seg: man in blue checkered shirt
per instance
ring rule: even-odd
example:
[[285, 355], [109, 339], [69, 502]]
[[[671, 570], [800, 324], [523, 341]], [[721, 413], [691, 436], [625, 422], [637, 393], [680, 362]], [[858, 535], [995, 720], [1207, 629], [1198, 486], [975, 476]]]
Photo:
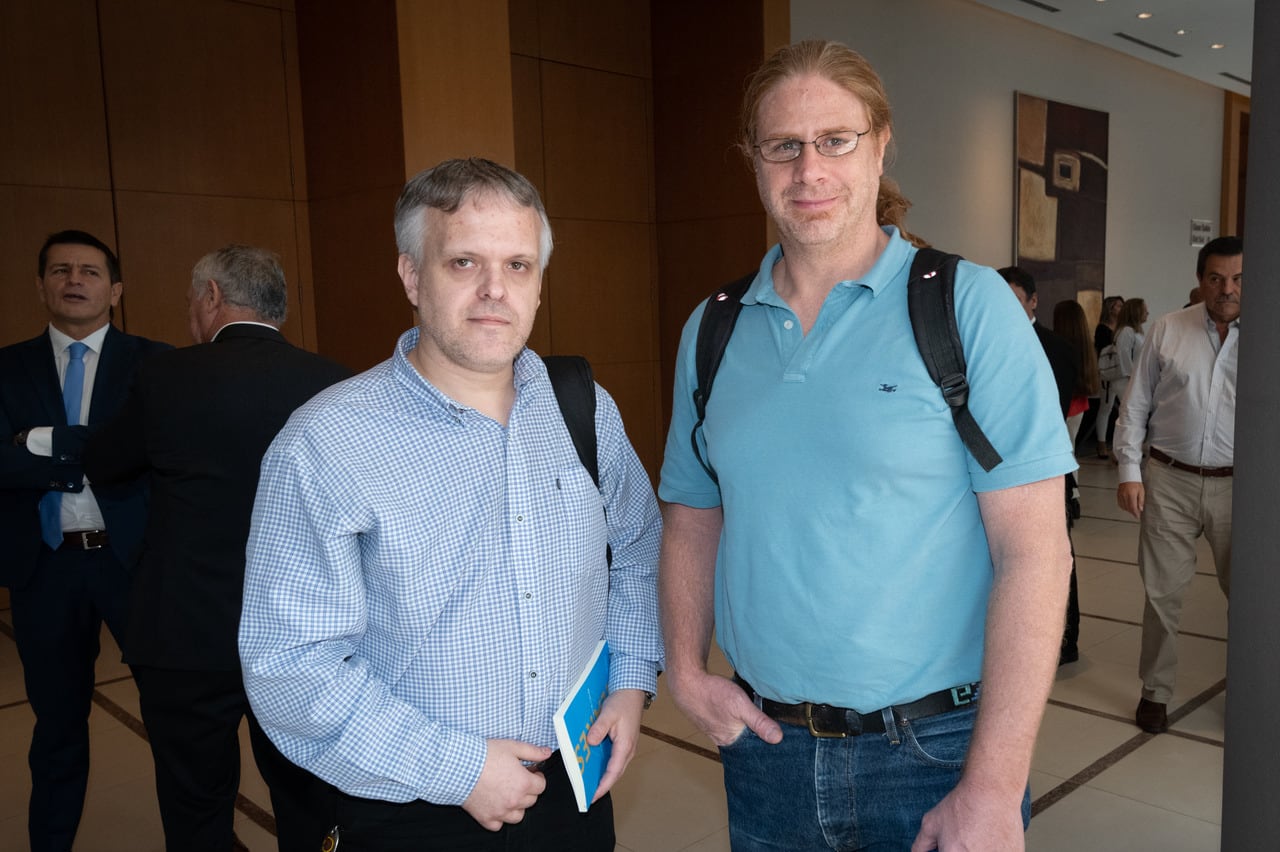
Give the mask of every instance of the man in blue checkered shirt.
[[[661, 521], [648, 477], [629, 444], [613, 398], [596, 386], [599, 489], [578, 459], [541, 359], [525, 347], [539, 302], [541, 278], [552, 249], [550, 226], [537, 192], [525, 178], [490, 161], [450, 160], [411, 179], [396, 206], [399, 272], [419, 325], [402, 335], [390, 360], [317, 396], [293, 416], [264, 457], [248, 547], [240, 647], [247, 692], [261, 724], [285, 755], [327, 782], [339, 851], [421, 849], [427, 839], [445, 849], [612, 850], [614, 837], [609, 791], [635, 753], [641, 712], [664, 662], [656, 602], [656, 567]], [[588, 740], [613, 739], [613, 753], [595, 803], [581, 815], [554, 745], [553, 714], [602, 637], [611, 650], [610, 691]]]

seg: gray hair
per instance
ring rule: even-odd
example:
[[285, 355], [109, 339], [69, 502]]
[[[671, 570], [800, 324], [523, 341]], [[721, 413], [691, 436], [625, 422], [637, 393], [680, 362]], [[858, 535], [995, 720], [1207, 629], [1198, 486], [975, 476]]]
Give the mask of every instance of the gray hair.
[[490, 194], [536, 211], [542, 223], [539, 264], [544, 271], [552, 254], [553, 242], [549, 220], [537, 189], [522, 175], [506, 167], [486, 159], [473, 158], [447, 160], [416, 175], [407, 182], [397, 202], [395, 212], [395, 229], [398, 252], [410, 256], [416, 265], [421, 265], [425, 223], [425, 209], [430, 208], [449, 214], [455, 213], [466, 199], [477, 194]]
[[226, 303], [248, 309], [257, 315], [262, 321], [278, 325], [284, 323], [287, 313], [287, 284], [277, 254], [260, 248], [231, 244], [208, 254], [196, 262], [192, 272], [192, 288], [201, 291], [208, 280], [217, 281]]

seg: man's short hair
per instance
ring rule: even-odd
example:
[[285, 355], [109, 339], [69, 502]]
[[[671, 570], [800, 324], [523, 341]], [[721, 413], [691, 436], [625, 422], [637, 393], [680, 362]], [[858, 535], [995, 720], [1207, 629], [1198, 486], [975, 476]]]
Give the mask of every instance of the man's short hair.
[[38, 277], [43, 278], [47, 267], [49, 249], [55, 245], [82, 245], [102, 251], [106, 258], [109, 283], [114, 284], [122, 281], [121, 269], [118, 258], [108, 246], [91, 234], [78, 230], [63, 230], [47, 237], [38, 254]]
[[192, 288], [202, 290], [209, 280], [216, 281], [227, 304], [249, 309], [263, 321], [278, 325], [283, 324], [287, 315], [287, 286], [284, 273], [277, 255], [264, 249], [243, 245], [231, 244], [206, 255], [195, 263], [192, 273]]
[[1201, 278], [1209, 256], [1237, 256], [1243, 254], [1243, 243], [1241, 237], [1230, 235], [1226, 235], [1214, 239], [1201, 248], [1198, 254], [1196, 272], [1196, 278]]
[[425, 231], [425, 209], [432, 208], [448, 214], [455, 213], [466, 200], [475, 195], [488, 194], [536, 211], [542, 223], [539, 264], [544, 270], [550, 259], [553, 243], [549, 220], [537, 189], [523, 176], [513, 170], [487, 159], [473, 157], [447, 160], [416, 175], [407, 182], [397, 202], [395, 212], [395, 230], [398, 251], [420, 265]]
[[1034, 278], [1030, 273], [1018, 266], [1007, 266], [996, 271], [1008, 283], [1020, 287], [1028, 298], [1036, 293], [1036, 287]]

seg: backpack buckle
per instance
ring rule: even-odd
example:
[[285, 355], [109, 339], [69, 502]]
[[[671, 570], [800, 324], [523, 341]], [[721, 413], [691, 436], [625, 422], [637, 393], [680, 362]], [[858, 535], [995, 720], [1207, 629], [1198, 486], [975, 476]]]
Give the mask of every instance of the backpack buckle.
[[966, 407], [969, 394], [969, 387], [965, 373], [954, 373], [939, 380], [939, 386], [945, 399], [952, 408]]

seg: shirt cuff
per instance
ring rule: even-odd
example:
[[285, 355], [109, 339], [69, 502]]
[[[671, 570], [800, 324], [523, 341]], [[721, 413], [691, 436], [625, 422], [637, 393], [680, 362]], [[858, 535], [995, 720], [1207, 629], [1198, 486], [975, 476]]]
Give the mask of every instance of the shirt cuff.
[[35, 427], [28, 430], [25, 444], [29, 452], [34, 455], [48, 457], [52, 457], [52, 437], [53, 427], [48, 426], [44, 427]]
[[637, 689], [652, 695], [657, 694], [657, 671], [655, 663], [638, 657], [614, 653], [611, 658], [610, 663], [609, 693], [624, 689]]

